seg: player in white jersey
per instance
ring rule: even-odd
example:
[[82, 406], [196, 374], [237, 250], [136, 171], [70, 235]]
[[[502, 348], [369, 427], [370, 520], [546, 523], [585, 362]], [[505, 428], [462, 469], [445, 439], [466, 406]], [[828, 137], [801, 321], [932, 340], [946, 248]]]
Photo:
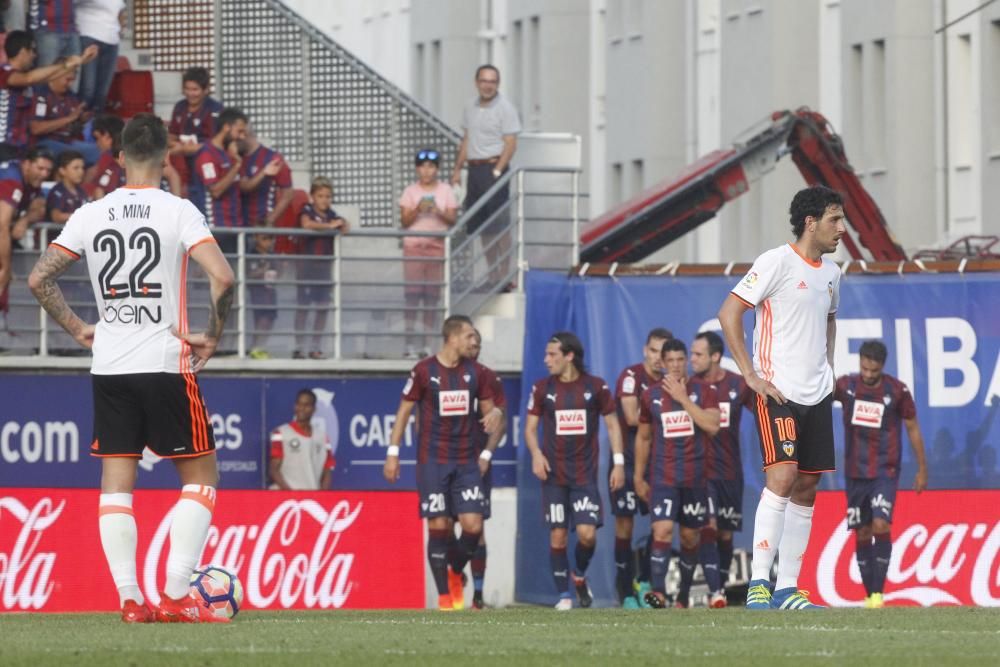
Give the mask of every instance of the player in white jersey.
[[313, 420], [317, 399], [316, 395], [311, 389], [303, 389], [298, 392], [294, 408], [294, 420], [276, 428], [271, 435], [269, 474], [276, 488], [286, 490], [315, 490], [328, 489], [335, 462], [332, 455], [330, 440], [325, 430], [321, 425], [322, 420]]
[[[167, 148], [167, 131], [158, 117], [142, 113], [129, 122], [122, 135], [126, 184], [101, 200], [79, 208], [34, 267], [28, 284], [41, 305], [80, 345], [93, 351], [94, 440], [91, 453], [102, 460], [99, 526], [102, 544], [122, 605], [123, 622], [202, 622], [218, 620], [191, 597], [189, 579], [203, 548], [213, 512], [218, 478], [212, 428], [195, 375], [214, 353], [232, 304], [234, 277], [202, 216], [191, 203], [158, 189]], [[161, 457], [174, 459], [183, 489], [172, 514], [166, 584], [158, 606], [147, 605], [137, 583], [136, 559], [137, 530], [131, 503], [138, 463], [146, 446]], [[101, 318], [96, 327], [82, 321], [67, 304], [55, 279], [85, 254]], [[211, 304], [207, 332], [190, 334], [185, 299], [189, 257], [203, 269], [210, 283]]]
[[[836, 263], [822, 256], [835, 251], [845, 231], [842, 196], [829, 188], [816, 186], [799, 191], [792, 200], [790, 211], [795, 241], [763, 253], [721, 306], [719, 320], [733, 356], [748, 385], [757, 395], [756, 417], [766, 480], [755, 518], [752, 572], [746, 607], [750, 609], [818, 609], [796, 585], [810, 530], [817, 486], [821, 473], [835, 470], [832, 412], [833, 375], [832, 364], [841, 273]], [[752, 364], [744, 342], [743, 314], [753, 308], [756, 315]], [[769, 573], [777, 554], [779, 558], [777, 578], [772, 594]]]

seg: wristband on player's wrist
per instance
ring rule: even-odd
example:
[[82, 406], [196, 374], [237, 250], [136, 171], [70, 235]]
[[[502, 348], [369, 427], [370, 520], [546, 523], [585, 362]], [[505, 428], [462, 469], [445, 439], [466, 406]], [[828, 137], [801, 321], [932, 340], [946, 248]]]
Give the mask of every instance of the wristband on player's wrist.
[[491, 460], [493, 453], [490, 449], [484, 449], [481, 453], [479, 458], [488, 462]]
[[390, 445], [387, 449], [387, 457], [399, 457], [399, 453], [400, 449], [398, 445]]
[[613, 453], [613, 464], [616, 466], [620, 465], [624, 466], [625, 462], [625, 458], [623, 453]]

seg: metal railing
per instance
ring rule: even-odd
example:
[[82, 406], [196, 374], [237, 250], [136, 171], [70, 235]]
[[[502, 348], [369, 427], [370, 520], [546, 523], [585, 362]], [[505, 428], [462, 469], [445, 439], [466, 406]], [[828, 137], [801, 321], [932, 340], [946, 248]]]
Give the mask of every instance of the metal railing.
[[[566, 270], [577, 263], [582, 194], [577, 170], [532, 168], [509, 171], [447, 233], [413, 232], [398, 229], [356, 228], [344, 235], [333, 235], [333, 251], [329, 256], [306, 253], [262, 254], [256, 250], [257, 234], [308, 240], [331, 235], [297, 228], [214, 229], [217, 236], [236, 235], [236, 252], [228, 256], [237, 276], [236, 300], [218, 355], [241, 359], [269, 357], [287, 359], [297, 352], [307, 359], [312, 352], [329, 359], [400, 359], [436, 345], [441, 322], [448, 313], [476, 314], [493, 295], [508, 289], [523, 290], [524, 272], [530, 269]], [[0, 367], [8, 357], [58, 357], [89, 356], [41, 310], [28, 290], [25, 280], [40, 252], [36, 249], [15, 250], [9, 311], [0, 324]], [[59, 280], [68, 301], [85, 320], [96, 321], [98, 313], [84, 262], [78, 262]], [[209, 294], [207, 279], [193, 262], [188, 273], [188, 308], [192, 331], [207, 324]], [[483, 209], [489, 197], [509, 185], [511, 195], [474, 233], [466, 233], [467, 223]], [[403, 249], [406, 238], [440, 239], [440, 256], [413, 256]], [[32, 229], [35, 248], [45, 247], [61, 227], [46, 223]], [[436, 267], [429, 278], [414, 279], [407, 273], [416, 266]], [[503, 252], [491, 254], [491, 250], [509, 241]], [[310, 270], [317, 264], [326, 270]]]

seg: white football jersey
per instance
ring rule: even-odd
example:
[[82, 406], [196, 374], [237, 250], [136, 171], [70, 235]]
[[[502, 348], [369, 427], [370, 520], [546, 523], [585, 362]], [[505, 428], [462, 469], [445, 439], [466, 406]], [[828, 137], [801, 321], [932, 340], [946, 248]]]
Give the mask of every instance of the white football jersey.
[[274, 430], [271, 435], [271, 459], [281, 460], [280, 471], [285, 480], [293, 490], [318, 490], [324, 470], [334, 468], [330, 441], [324, 429], [314, 420], [311, 433], [307, 435], [294, 421], [283, 425]]
[[829, 314], [835, 313], [838, 307], [841, 270], [837, 264], [826, 258], [814, 262], [800, 255], [790, 243], [760, 255], [745, 277], [732, 289], [732, 293], [756, 311], [753, 360], [755, 372], [773, 384], [789, 400], [804, 405], [815, 405], [834, 390], [834, 375], [827, 356], [827, 323]]
[[186, 284], [189, 253], [197, 244], [215, 241], [203, 216], [192, 203], [156, 188], [126, 186], [117, 189], [100, 200], [86, 204], [73, 213], [53, 245], [77, 257], [85, 257], [100, 316], [95, 332], [91, 373], [100, 375], [160, 372], [180, 373], [191, 371], [189, 347], [171, 333], [172, 326], [183, 332], [188, 330], [186, 306]]

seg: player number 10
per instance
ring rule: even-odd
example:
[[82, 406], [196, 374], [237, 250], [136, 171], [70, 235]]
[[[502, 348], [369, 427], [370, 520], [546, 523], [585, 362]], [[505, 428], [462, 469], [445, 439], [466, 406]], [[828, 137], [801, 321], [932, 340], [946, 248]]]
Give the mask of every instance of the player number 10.
[[787, 440], [794, 441], [796, 438], [796, 431], [794, 419], [791, 417], [779, 417], [774, 419], [778, 432], [779, 438], [782, 442]]
[[565, 510], [564, 505], [558, 503], [550, 504], [550, 519], [552, 523], [563, 523], [565, 520]]

